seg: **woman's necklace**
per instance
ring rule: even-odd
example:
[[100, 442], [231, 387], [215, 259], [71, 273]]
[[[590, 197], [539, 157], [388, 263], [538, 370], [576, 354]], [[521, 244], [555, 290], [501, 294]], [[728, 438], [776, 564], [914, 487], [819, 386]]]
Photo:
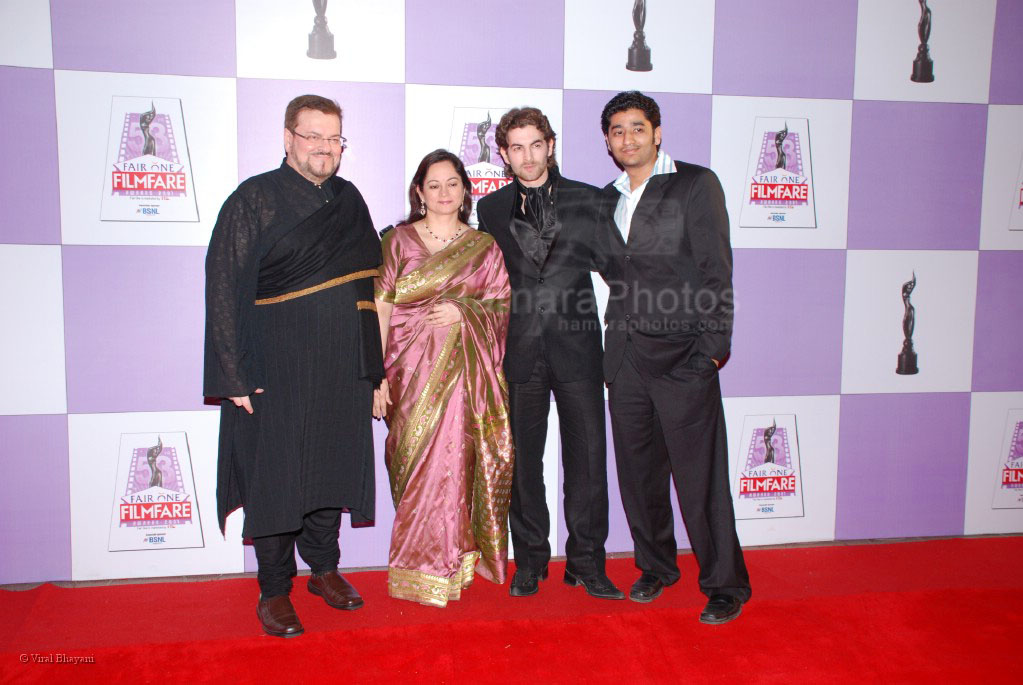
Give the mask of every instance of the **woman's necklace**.
[[451, 242], [458, 237], [463, 232], [464, 228], [464, 224], [459, 227], [458, 231], [453, 235], [449, 238], [445, 239], [438, 236], [430, 230], [429, 226], [424, 223], [423, 226], [426, 231], [437, 241], [445, 244]]

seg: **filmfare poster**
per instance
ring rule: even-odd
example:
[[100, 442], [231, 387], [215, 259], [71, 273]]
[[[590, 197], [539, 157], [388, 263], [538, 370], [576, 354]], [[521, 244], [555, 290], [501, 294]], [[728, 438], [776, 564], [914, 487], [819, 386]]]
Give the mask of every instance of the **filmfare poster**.
[[114, 96], [112, 100], [100, 220], [105, 221], [163, 222], [199, 222], [194, 182], [182, 108], [180, 99]]

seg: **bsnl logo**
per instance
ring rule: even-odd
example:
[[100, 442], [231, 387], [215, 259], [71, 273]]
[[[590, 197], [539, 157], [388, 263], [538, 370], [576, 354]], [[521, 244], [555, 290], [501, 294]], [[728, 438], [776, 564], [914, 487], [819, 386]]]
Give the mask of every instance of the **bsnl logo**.
[[137, 209], [137, 213], [151, 216], [159, 214], [159, 207], [141, 207]]

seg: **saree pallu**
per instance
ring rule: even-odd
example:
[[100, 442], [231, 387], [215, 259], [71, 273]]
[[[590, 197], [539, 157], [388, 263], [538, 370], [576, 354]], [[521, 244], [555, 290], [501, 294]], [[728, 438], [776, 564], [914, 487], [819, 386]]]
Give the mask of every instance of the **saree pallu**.
[[[429, 255], [411, 226], [399, 226], [384, 239], [384, 263], [375, 296], [393, 304], [385, 361], [391, 400], [386, 419], [389, 427], [385, 457], [396, 512], [389, 555], [389, 595], [440, 607], [459, 597], [462, 589], [470, 585], [476, 571], [491, 582], [502, 583], [506, 580], [507, 552], [507, 515], [510, 498], [513, 452], [508, 413], [507, 387], [502, 372], [510, 290], [501, 252], [490, 235], [470, 230], [436, 255]], [[431, 306], [446, 300], [459, 308], [462, 320], [449, 327], [430, 327], [424, 320]]]

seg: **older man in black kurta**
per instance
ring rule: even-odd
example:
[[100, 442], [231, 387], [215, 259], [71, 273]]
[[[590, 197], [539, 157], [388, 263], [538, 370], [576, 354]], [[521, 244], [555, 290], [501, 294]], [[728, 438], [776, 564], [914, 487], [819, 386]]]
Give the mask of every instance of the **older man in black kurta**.
[[207, 258], [207, 310], [204, 394], [223, 399], [218, 477], [218, 509], [222, 530], [229, 511], [244, 506], [243, 536], [254, 540], [261, 594], [257, 612], [266, 633], [287, 638], [303, 631], [288, 597], [296, 570], [294, 545], [313, 571], [307, 587], [337, 609], [356, 609], [363, 600], [336, 570], [339, 562], [338, 534], [342, 511], [349, 511], [356, 526], [374, 519], [374, 483], [371, 409], [372, 391], [383, 375], [379, 329], [372, 301], [372, 279], [380, 260], [380, 246], [364, 201], [354, 185], [334, 175], [344, 146], [339, 109], [332, 100], [304, 95], [288, 105], [284, 134], [287, 156], [280, 168], [246, 180], [226, 201], [214, 229]]

